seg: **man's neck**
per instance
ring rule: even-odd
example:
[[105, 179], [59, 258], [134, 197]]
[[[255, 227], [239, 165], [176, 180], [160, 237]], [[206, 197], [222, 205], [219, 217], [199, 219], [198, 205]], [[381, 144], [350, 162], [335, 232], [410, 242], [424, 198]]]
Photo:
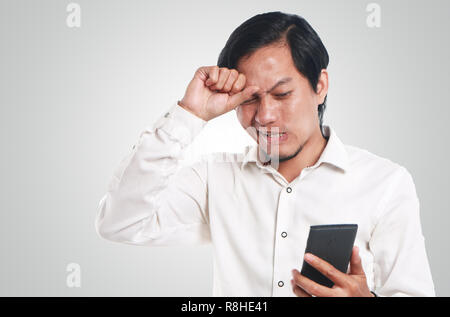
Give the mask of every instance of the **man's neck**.
[[326, 146], [328, 140], [324, 138], [320, 132], [317, 135], [317, 133], [306, 142], [303, 147], [301, 151], [294, 157], [286, 161], [280, 162], [279, 163], [278, 171], [287, 181], [289, 183], [293, 180], [300, 175], [301, 172], [304, 168], [312, 166], [317, 162]]

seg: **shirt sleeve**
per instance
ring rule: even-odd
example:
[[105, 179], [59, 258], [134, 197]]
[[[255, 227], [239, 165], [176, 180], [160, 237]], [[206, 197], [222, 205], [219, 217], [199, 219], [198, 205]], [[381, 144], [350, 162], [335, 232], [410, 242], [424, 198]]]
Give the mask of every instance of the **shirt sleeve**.
[[422, 231], [419, 212], [420, 206], [413, 180], [410, 174], [404, 167], [400, 167], [395, 173], [394, 178], [385, 197], [381, 214], [370, 239], [369, 245], [374, 257], [375, 292], [380, 296], [435, 296], [435, 292], [425, 247], [425, 241]]
[[181, 159], [185, 147], [191, 143], [207, 122], [179, 106], [175, 103], [171, 109], [154, 124], [152, 128], [146, 128], [140, 135], [138, 142], [128, 156], [124, 158], [114, 174], [107, 192], [100, 201], [95, 226], [97, 233], [103, 238], [111, 241], [135, 245], [152, 246], [187, 245], [210, 243], [209, 221], [207, 203], [207, 167], [204, 159], [189, 166], [182, 166]]

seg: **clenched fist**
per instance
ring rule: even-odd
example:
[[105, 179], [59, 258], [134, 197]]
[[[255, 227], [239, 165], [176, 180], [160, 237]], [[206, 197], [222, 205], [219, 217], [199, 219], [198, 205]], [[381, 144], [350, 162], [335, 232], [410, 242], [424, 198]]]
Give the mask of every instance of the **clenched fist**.
[[259, 90], [259, 86], [251, 86], [244, 88], [246, 83], [245, 75], [234, 69], [220, 68], [217, 66], [205, 66], [197, 69], [193, 78], [189, 84], [182, 100], [177, 104], [203, 120], [208, 121], [214, 118], [234, 109], [244, 101], [248, 99]]

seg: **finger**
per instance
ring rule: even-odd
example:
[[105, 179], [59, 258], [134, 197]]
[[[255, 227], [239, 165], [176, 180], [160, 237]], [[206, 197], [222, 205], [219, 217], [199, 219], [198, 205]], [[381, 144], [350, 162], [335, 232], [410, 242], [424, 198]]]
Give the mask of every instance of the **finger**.
[[226, 108], [227, 108], [229, 112], [231, 110], [235, 108], [243, 102], [251, 98], [253, 94], [254, 94], [259, 91], [259, 87], [257, 86], [250, 86], [248, 87], [247, 87], [242, 91], [229, 97]]
[[222, 89], [222, 92], [230, 92], [231, 89], [235, 81], [238, 77], [239, 73], [235, 69], [231, 69], [233, 70], [230, 70], [230, 73], [226, 82]]
[[219, 76], [219, 67], [215, 65], [216, 66], [207, 67], [206, 69], [208, 77], [208, 78], [205, 83], [208, 86], [215, 84], [218, 80]]
[[291, 280], [291, 284], [293, 293], [298, 297], [312, 297], [311, 295], [306, 292], [301, 288], [295, 284], [294, 280]]
[[360, 256], [359, 255], [359, 248], [356, 246], [354, 246], [352, 252], [352, 254], [350, 262], [350, 274], [355, 275], [365, 275], [365, 273], [362, 266], [362, 261]]
[[231, 92], [232, 94], [240, 92], [245, 86], [246, 80], [246, 78], [244, 74], [240, 73], [238, 76], [231, 89]]
[[221, 91], [223, 88], [230, 74], [230, 70], [226, 68], [220, 68], [219, 73], [219, 78], [216, 84], [209, 87], [211, 88], [209, 89]]
[[300, 287], [306, 292], [311, 295], [317, 296], [320, 297], [330, 297], [334, 295], [334, 290], [325, 286], [319, 284], [300, 274], [301, 273], [296, 270], [292, 270], [293, 276], [293, 278], [296, 285]]
[[332, 265], [322, 259], [319, 258], [310, 253], [305, 253], [305, 261], [315, 268], [321, 273], [333, 282], [338, 285], [343, 286], [348, 284], [349, 276], [333, 267]]

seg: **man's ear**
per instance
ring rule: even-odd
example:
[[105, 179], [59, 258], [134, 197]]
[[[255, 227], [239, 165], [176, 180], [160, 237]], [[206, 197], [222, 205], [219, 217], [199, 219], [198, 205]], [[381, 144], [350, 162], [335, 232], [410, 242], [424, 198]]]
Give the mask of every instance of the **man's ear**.
[[326, 94], [327, 96], [328, 90], [328, 73], [326, 69], [322, 69], [321, 71], [317, 85], [316, 94], [318, 95], [319, 103], [319, 104], [323, 104]]

